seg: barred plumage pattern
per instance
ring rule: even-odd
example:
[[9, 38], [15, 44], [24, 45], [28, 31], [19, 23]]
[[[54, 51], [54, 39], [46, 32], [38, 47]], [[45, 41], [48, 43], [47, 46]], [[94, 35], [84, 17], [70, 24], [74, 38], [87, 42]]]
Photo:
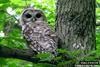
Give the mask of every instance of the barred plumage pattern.
[[57, 47], [56, 34], [52, 32], [50, 28], [47, 23], [47, 20], [44, 14], [41, 10], [37, 10], [32, 8], [27, 8], [29, 9], [24, 10], [21, 16], [20, 21], [22, 28], [23, 35], [27, 42], [28, 42], [28, 46], [33, 50], [37, 52], [55, 52], [55, 51]]

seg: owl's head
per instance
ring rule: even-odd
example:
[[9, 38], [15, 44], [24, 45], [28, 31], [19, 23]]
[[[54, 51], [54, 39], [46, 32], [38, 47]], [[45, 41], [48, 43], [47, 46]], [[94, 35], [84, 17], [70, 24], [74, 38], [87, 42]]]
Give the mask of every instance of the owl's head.
[[35, 23], [33, 22], [37, 21], [47, 21], [45, 16], [43, 12], [40, 10], [39, 10], [32, 8], [28, 8], [24, 10], [21, 16], [20, 20], [21, 24], [31, 22]]

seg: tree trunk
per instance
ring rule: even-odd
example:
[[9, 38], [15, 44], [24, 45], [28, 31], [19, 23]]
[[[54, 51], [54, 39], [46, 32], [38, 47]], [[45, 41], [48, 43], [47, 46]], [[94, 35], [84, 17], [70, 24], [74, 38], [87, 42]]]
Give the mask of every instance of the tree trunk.
[[80, 50], [84, 52], [79, 55], [81, 56], [85, 54], [91, 50], [94, 50], [96, 46], [95, 35], [95, 27], [96, 23], [95, 14], [95, 0], [57, 0], [57, 5], [56, 3], [57, 7], [56, 12], [57, 12], [56, 21], [56, 30], [58, 34], [59, 40], [59, 42], [58, 47], [66, 49], [71, 51]]

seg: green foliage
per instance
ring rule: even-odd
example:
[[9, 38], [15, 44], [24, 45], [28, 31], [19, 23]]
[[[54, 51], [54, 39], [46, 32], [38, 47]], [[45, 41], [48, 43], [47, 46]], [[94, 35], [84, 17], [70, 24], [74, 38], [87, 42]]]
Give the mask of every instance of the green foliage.
[[1, 5], [2, 3], [6, 3], [10, 1], [8, 0], [0, 0]]
[[39, 55], [38, 53], [36, 57], [41, 59], [41, 61], [48, 61], [52, 60], [53, 56], [52, 54], [48, 53], [40, 53]]
[[0, 58], [0, 66], [5, 66], [3, 65], [7, 64], [7, 62], [4, 58]]
[[57, 49], [57, 52], [62, 53], [64, 53], [69, 52], [65, 49]]
[[37, 63], [39, 64], [34, 64], [33, 63], [34, 67], [57, 67], [55, 65], [49, 64], [43, 63], [45, 64], [41, 63]]

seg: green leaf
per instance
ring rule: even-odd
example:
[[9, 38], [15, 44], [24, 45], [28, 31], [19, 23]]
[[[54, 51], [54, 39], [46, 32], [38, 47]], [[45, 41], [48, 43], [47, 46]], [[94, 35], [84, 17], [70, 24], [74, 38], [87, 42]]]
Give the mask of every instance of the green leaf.
[[60, 57], [55, 57], [54, 60], [62, 60], [62, 59], [61, 55]]
[[53, 55], [49, 53], [41, 53], [36, 56], [36, 57], [41, 59], [41, 61], [51, 60], [53, 57]]
[[64, 53], [69, 52], [65, 49], [58, 49], [56, 50], [60, 53]]
[[0, 65], [2, 66], [7, 64], [6, 60], [4, 58], [0, 58]]
[[2, 3], [6, 3], [11, 1], [9, 0], [0, 0], [0, 4]]

